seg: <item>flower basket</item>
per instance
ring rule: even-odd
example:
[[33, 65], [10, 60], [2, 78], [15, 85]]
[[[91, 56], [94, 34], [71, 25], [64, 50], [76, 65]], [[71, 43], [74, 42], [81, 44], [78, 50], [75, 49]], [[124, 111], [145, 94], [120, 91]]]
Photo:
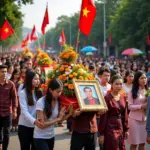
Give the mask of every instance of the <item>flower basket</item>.
[[72, 110], [73, 108], [74, 110], [78, 108], [79, 108], [78, 102], [76, 97], [66, 97], [62, 95], [60, 97], [60, 101], [61, 107], [65, 107], [64, 106], [66, 107], [66, 111], [69, 111], [69, 107], [70, 109], [72, 106]]

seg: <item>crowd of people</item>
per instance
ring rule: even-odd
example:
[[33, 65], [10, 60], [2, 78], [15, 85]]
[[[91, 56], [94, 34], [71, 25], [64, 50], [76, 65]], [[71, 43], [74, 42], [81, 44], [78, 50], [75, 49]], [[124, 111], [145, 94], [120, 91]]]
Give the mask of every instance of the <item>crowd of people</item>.
[[[145, 150], [146, 143], [150, 143], [150, 97], [145, 94], [147, 92], [150, 85], [150, 61], [142, 59], [112, 58], [105, 59], [101, 57], [80, 56], [77, 63], [85, 65], [98, 82], [108, 108], [107, 112], [102, 111], [100, 112], [83, 112], [79, 109], [73, 110], [66, 112], [65, 107], [60, 107], [59, 98], [63, 91], [63, 84], [60, 79], [55, 78], [49, 81], [47, 91], [45, 95], [42, 92], [40, 84], [47, 82], [46, 80], [42, 75], [41, 68], [38, 66], [34, 66], [34, 61], [29, 57], [22, 58], [20, 55], [13, 53], [9, 53], [5, 54], [0, 54], [0, 150], [8, 150], [10, 131], [17, 132], [21, 150], [54, 150], [55, 137], [54, 130], [55, 125], [60, 124], [65, 120], [67, 120], [67, 126], [71, 135], [71, 139], [70, 150], [82, 150], [83, 148], [86, 150], [95, 150], [96, 148], [97, 138], [99, 144], [100, 150], [126, 150], [126, 141], [130, 146], [130, 150]], [[52, 56], [53, 60], [59, 63], [58, 57]]]

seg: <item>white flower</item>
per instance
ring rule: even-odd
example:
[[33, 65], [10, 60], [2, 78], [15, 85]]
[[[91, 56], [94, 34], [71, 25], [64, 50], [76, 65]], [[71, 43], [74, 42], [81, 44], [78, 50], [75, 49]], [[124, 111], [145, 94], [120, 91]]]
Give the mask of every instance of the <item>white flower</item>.
[[69, 72], [65, 72], [66, 75], [69, 75], [71, 73]]

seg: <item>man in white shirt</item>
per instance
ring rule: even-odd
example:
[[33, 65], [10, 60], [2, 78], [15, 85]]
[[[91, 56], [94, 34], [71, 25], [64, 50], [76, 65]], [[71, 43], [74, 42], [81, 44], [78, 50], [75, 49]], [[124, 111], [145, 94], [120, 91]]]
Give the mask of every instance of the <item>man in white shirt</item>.
[[111, 85], [109, 84], [110, 78], [110, 70], [104, 67], [101, 67], [98, 73], [98, 75], [100, 79], [100, 88], [103, 94], [104, 97], [107, 93], [107, 91], [111, 89]]

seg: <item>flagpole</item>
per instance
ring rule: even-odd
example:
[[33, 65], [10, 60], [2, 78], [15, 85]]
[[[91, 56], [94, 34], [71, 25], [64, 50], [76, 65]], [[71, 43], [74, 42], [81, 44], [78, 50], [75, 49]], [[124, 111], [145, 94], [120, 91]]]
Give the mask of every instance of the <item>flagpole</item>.
[[40, 42], [38, 37], [38, 43], [40, 49], [41, 47]]
[[44, 37], [43, 41], [44, 51], [45, 53], [45, 33], [43, 39]]
[[76, 52], [78, 52], [78, 43], [79, 45], [78, 41], [79, 43], [80, 34], [80, 30], [78, 29], [77, 39], [76, 48]]
[[14, 31], [14, 34], [17, 40], [19, 41], [19, 39]]

